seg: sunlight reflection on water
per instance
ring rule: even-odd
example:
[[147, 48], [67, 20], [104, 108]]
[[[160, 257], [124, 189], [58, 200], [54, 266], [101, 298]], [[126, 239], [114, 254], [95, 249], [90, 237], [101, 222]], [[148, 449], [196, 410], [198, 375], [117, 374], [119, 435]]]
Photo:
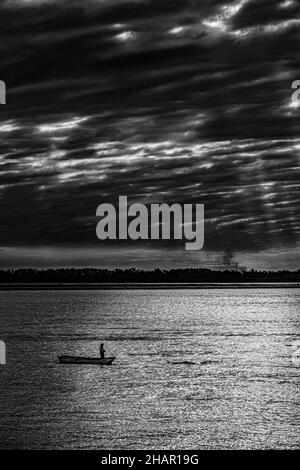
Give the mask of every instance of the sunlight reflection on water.
[[[1, 417], [0, 448], [153, 449], [185, 449], [298, 448], [300, 435], [298, 378], [299, 368], [292, 360], [293, 344], [299, 337], [299, 289], [204, 289], [200, 290], [120, 291], [25, 291], [0, 293], [1, 334], [7, 345], [7, 365], [0, 368]], [[107, 354], [117, 356], [115, 364], [106, 367], [87, 365], [60, 365], [57, 361], [57, 353], [97, 356], [99, 341], [104, 341]]]

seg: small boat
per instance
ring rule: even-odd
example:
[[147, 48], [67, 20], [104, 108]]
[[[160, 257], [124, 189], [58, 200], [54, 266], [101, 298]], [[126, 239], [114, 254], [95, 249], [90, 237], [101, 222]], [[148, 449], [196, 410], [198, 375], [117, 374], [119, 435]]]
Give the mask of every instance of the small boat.
[[108, 357], [103, 359], [98, 357], [93, 357], [95, 358], [89, 357], [83, 357], [73, 356], [61, 355], [63, 356], [58, 356], [59, 362], [65, 364], [91, 364], [106, 365], [110, 365], [115, 359], [115, 357]]

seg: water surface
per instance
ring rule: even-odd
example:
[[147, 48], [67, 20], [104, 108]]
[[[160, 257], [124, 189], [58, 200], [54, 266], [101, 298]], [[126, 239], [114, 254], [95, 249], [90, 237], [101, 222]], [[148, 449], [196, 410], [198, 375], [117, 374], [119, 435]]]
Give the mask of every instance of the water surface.
[[[299, 289], [265, 289], [140, 290], [124, 291], [28, 291], [0, 292], [0, 337], [7, 343], [7, 366], [0, 366], [0, 448], [36, 449], [232, 449], [299, 448], [300, 425], [299, 414], [299, 367], [291, 360], [294, 342], [299, 338]], [[116, 355], [117, 359], [112, 366], [76, 365], [62, 365], [57, 362], [57, 354], [98, 355], [99, 341], [104, 341], [108, 355]]]

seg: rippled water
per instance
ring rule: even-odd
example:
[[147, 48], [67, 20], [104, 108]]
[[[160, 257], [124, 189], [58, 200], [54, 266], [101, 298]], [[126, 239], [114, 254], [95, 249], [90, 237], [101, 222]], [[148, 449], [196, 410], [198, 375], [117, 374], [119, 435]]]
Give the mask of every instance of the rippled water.
[[[117, 291], [36, 291], [0, 292], [0, 337], [7, 343], [7, 366], [0, 366], [0, 448], [113, 449], [189, 449], [298, 448], [300, 435], [299, 404], [299, 367], [291, 359], [294, 341], [299, 339], [299, 307], [300, 291], [295, 289], [207, 289], [203, 290]], [[57, 361], [57, 353], [98, 355], [99, 341], [104, 341], [108, 355], [116, 355], [117, 359], [112, 366], [76, 365], [60, 365]]]

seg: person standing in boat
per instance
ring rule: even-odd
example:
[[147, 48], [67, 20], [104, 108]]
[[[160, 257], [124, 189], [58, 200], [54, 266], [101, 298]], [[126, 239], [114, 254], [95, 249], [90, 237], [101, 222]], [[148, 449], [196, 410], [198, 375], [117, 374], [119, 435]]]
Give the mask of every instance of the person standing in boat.
[[99, 348], [100, 354], [100, 358], [103, 359], [105, 358], [105, 354], [104, 343], [101, 343]]

